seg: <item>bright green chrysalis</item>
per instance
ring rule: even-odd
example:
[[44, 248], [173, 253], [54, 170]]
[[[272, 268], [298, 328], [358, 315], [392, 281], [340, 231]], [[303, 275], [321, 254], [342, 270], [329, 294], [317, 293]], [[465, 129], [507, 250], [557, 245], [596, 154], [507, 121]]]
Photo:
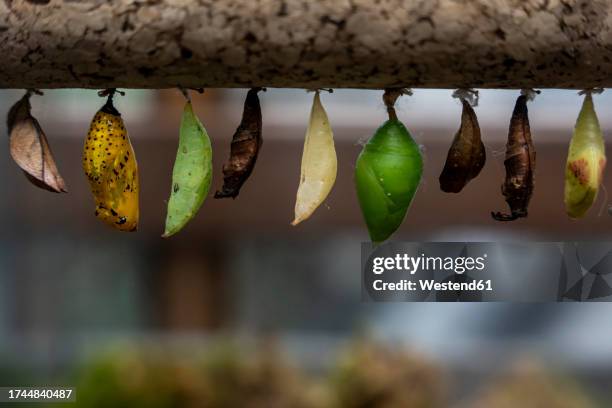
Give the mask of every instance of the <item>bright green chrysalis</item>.
[[[399, 228], [406, 214], [421, 180], [423, 165], [423, 161], [419, 148], [405, 127], [396, 117], [393, 105], [399, 94], [397, 90], [387, 90], [383, 98], [387, 106], [390, 119], [382, 125], [364, 147], [357, 160], [355, 172], [355, 183], [360, 206], [368, 228], [371, 240], [376, 243], [383, 242]], [[395, 91], [396, 95], [390, 94]]]
[[211, 184], [212, 174], [212, 152], [211, 143], [206, 130], [193, 111], [191, 102], [189, 100], [185, 105], [181, 121], [178, 150], [173, 170], [171, 195], [168, 202], [167, 215], [163, 237], [168, 237], [180, 231], [197, 213], [208, 193]]

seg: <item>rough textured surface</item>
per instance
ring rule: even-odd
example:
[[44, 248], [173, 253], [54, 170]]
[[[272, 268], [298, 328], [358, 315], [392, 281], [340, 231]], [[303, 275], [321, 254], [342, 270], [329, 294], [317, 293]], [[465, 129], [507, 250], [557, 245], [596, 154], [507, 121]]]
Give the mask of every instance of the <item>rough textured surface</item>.
[[250, 87], [255, 86], [312, 88], [321, 87], [378, 88], [394, 86], [453, 88], [460, 87], [518, 88], [523, 87], [558, 87], [579, 88], [612, 85], [612, 0], [201, 0], [197, 1], [119, 0], [0, 0], [0, 88], [107, 87], [162, 88], [180, 85], [187, 87]]

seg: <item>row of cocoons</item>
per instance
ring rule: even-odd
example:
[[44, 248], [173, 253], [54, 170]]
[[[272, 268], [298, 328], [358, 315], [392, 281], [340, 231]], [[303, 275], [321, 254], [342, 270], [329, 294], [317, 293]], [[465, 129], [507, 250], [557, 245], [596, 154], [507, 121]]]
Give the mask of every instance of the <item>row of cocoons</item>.
[[[419, 147], [396, 114], [394, 107], [397, 98], [410, 91], [398, 88], [385, 89], [383, 96], [389, 119], [380, 126], [364, 147], [357, 159], [354, 178], [358, 199], [372, 242], [384, 242], [398, 229], [406, 215], [422, 177], [423, 161]], [[139, 213], [139, 181], [137, 160], [121, 115], [113, 105], [113, 98], [120, 91], [109, 89], [98, 93], [107, 99], [90, 124], [83, 151], [83, 170], [89, 182], [95, 205], [95, 216], [119, 231], [135, 231], [138, 225]], [[177, 153], [174, 165], [164, 233], [166, 238], [180, 231], [197, 213], [209, 192], [212, 178], [212, 148], [206, 129], [194, 113], [188, 92], [183, 90], [186, 100], [181, 120]], [[592, 95], [602, 90], [584, 90], [584, 100], [569, 147], [565, 173], [565, 206], [568, 215], [573, 218], [583, 217], [596, 199], [606, 163], [604, 140], [594, 108]], [[337, 160], [332, 129], [321, 100], [319, 91], [315, 91], [305, 138], [293, 225], [306, 221], [328, 196], [335, 182], [337, 171]], [[490, 215], [498, 221], [511, 221], [528, 215], [528, 205], [534, 189], [536, 156], [529, 125], [527, 104], [537, 93], [532, 90], [523, 90], [517, 99], [510, 122], [504, 165], [507, 173], [501, 189], [510, 211], [506, 213], [495, 212]], [[53, 192], [66, 192], [65, 183], [58, 170], [46, 137], [39, 123], [31, 114], [30, 98], [39, 91], [29, 90], [9, 111], [7, 120], [11, 156], [34, 185]], [[454, 94], [462, 103], [461, 122], [450, 147], [444, 168], [439, 178], [441, 190], [451, 193], [459, 193], [467, 183], [478, 175], [485, 164], [486, 156], [477, 117], [473, 108], [477, 102], [477, 90], [458, 90]], [[262, 118], [259, 97], [260, 88], [252, 88], [247, 92], [241, 121], [232, 138], [230, 156], [223, 166], [224, 183], [214, 198], [236, 197], [252, 172], [262, 145]]]

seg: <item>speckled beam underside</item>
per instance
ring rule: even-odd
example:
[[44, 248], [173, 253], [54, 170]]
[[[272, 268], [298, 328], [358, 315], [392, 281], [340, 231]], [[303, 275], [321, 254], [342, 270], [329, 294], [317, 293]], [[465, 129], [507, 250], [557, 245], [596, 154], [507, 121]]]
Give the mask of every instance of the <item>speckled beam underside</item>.
[[145, 88], [192, 87], [244, 87], [257, 86], [311, 88], [379, 88], [397, 86], [443, 88], [474, 87], [503, 88], [541, 87], [580, 88], [612, 85], [612, 0], [215, 0], [183, 1], [93, 0], [0, 0], [0, 88], [117, 87]]

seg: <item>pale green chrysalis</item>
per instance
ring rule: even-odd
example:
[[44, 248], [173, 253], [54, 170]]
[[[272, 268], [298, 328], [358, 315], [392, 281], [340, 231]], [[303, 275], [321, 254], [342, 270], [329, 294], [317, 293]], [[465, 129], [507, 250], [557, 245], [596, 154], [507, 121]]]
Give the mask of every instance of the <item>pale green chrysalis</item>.
[[196, 215], [208, 193], [212, 178], [212, 151], [210, 139], [205, 128], [193, 111], [191, 101], [187, 101], [184, 108], [180, 127], [179, 144], [172, 177], [172, 187], [167, 209], [164, 237], [168, 237], [178, 232]]

